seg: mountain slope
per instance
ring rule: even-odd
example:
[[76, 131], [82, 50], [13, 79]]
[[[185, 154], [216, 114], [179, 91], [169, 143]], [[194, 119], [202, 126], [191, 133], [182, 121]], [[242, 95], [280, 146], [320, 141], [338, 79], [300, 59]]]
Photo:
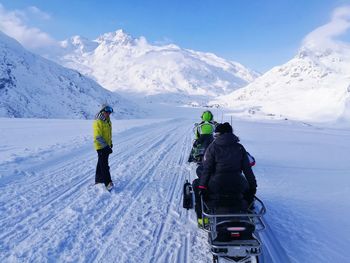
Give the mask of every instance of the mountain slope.
[[300, 50], [297, 56], [285, 64], [274, 68], [269, 71], [244, 88], [233, 92], [227, 96], [223, 96], [212, 102], [241, 111], [259, 114], [259, 113], [301, 120], [326, 121], [331, 121], [348, 116], [350, 97], [350, 49], [347, 45], [332, 49], [314, 49], [304, 46]]
[[144, 37], [134, 38], [119, 29], [118, 31], [104, 34], [92, 41], [76, 36], [61, 42], [62, 50], [51, 58], [65, 66], [73, 68], [93, 78], [104, 87], [112, 91], [120, 91], [154, 99], [160, 101], [187, 102], [195, 98], [203, 102], [219, 95], [227, 94], [238, 88], [242, 87], [251, 82], [257, 77], [258, 73], [250, 70], [238, 63], [225, 60], [210, 53], [197, 52], [181, 48], [175, 45], [158, 46], [149, 44]]
[[33, 54], [24, 49], [18, 42], [11, 38], [0, 32], [0, 116], [5, 117], [27, 117], [50, 118], [93, 118], [101, 104], [108, 102], [116, 108], [115, 117], [121, 117], [134, 116], [138, 114], [137, 107], [120, 96], [104, 89], [94, 81], [85, 77], [76, 71], [65, 68], [41, 57]]

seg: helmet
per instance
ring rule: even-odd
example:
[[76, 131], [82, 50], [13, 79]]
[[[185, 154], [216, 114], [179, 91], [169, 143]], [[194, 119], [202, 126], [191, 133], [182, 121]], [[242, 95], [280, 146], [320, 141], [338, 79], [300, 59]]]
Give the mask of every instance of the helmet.
[[213, 114], [209, 111], [205, 111], [203, 112], [201, 117], [203, 121], [209, 121], [213, 120]]
[[102, 108], [101, 111], [108, 112], [109, 113], [113, 113], [113, 108], [111, 106], [104, 104], [103, 106], [102, 104]]

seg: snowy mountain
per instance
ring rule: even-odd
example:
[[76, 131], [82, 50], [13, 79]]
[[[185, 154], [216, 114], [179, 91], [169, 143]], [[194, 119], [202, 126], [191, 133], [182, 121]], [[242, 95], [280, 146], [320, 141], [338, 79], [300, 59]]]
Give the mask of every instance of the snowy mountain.
[[132, 103], [127, 101], [117, 94], [104, 89], [94, 81], [84, 76], [77, 71], [65, 68], [53, 62], [49, 61], [26, 50], [15, 40], [0, 32], [0, 116], [5, 117], [27, 117], [50, 118], [92, 118], [99, 109], [101, 104], [106, 103], [113, 105], [116, 110], [114, 117], [121, 117], [134, 116], [139, 113], [138, 108]]
[[218, 104], [240, 111], [301, 120], [326, 121], [335, 121], [343, 118], [350, 119], [350, 47], [344, 44], [331, 46], [324, 48], [308, 45], [304, 45], [299, 51], [296, 57], [285, 64], [272, 69], [242, 89], [233, 92], [226, 96], [222, 96], [211, 103]]
[[53, 60], [93, 78], [104, 87], [112, 91], [123, 92], [145, 98], [149, 101], [202, 104], [219, 95], [227, 94], [252, 82], [259, 74], [246, 68], [239, 63], [228, 61], [213, 54], [184, 49], [172, 44], [159, 46], [149, 44], [144, 37], [134, 38], [122, 30], [104, 34], [91, 41], [79, 36], [75, 36], [60, 43], [62, 48], [58, 53], [50, 57]]

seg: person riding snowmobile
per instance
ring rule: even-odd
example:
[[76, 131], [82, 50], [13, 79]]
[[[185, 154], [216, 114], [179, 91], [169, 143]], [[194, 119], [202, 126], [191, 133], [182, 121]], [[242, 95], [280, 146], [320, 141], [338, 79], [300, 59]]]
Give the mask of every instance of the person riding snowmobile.
[[194, 129], [195, 134], [195, 138], [188, 162], [195, 162], [199, 163], [202, 161], [202, 157], [203, 157], [206, 149], [213, 140], [213, 135], [215, 128], [217, 124], [213, 119], [213, 114], [209, 111], [204, 111], [201, 116], [202, 121], [198, 124], [196, 122]]
[[199, 175], [199, 179], [193, 180], [193, 187], [195, 194], [195, 208], [198, 219], [198, 224], [202, 225], [201, 196], [202, 195], [208, 205], [213, 209], [222, 208], [237, 211], [245, 211], [253, 201], [256, 193], [257, 183], [246, 151], [242, 144], [239, 143], [239, 138], [233, 134], [232, 126], [227, 122], [217, 126], [215, 130], [215, 140], [208, 146], [203, 159], [203, 168]]

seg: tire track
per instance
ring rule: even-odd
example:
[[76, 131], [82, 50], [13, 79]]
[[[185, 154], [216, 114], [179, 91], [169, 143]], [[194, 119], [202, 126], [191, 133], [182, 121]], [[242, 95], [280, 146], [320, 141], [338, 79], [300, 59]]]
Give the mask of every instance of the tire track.
[[[49, 185], [53, 179], [56, 183], [54, 189], [58, 189], [62, 192], [58, 192], [55, 196], [60, 196], [64, 192], [71, 188], [72, 185], [67, 185], [67, 179], [64, 177], [62, 177], [62, 174], [67, 174], [67, 172], [78, 174], [72, 178], [79, 180], [81, 177], [81, 167], [83, 166], [80, 160], [80, 165], [71, 160], [71, 163], [64, 163], [60, 165], [56, 169], [52, 170], [45, 171], [46, 176], [51, 178], [51, 180], [46, 180], [49, 178], [41, 178], [32, 182], [26, 183], [27, 187], [24, 187], [23, 193], [29, 192], [33, 188], [33, 184], [37, 182], [49, 182]], [[40, 207], [44, 206], [50, 203], [46, 202], [33, 203], [32, 201], [45, 199], [47, 192], [43, 191], [42, 192], [40, 188], [39, 194], [40, 193], [46, 194], [44, 196], [40, 196], [30, 197], [32, 198], [31, 202], [32, 206], [36, 207]], [[90, 157], [88, 160], [89, 164], [97, 157]], [[11, 206], [17, 201], [12, 198], [12, 203], [9, 203], [9, 206]], [[86, 173], [86, 177], [88, 177], [88, 174], [95, 171], [90, 170]], [[50, 188], [46, 184], [43, 188]], [[67, 189], [61, 190], [64, 185]], [[39, 174], [38, 177], [42, 177], [42, 174]], [[57, 177], [62, 179], [57, 181]], [[17, 192], [17, 194], [23, 196], [22, 194]], [[57, 184], [58, 181], [61, 184]], [[22, 220], [21, 216], [20, 218], [21, 222]], [[48, 193], [51, 195], [53, 193]], [[22, 189], [22, 187], [18, 189]], [[94, 169], [96, 168], [91, 168]]]
[[274, 235], [272, 230], [268, 223], [264, 222], [266, 226], [265, 230], [259, 234], [260, 239], [263, 245], [263, 247], [262, 252], [263, 250], [262, 256], [259, 257], [259, 262], [272, 263], [276, 263], [283, 262], [287, 263], [291, 262], [285, 250], [281, 245], [279, 241]]
[[[132, 196], [134, 200], [129, 206], [125, 206], [115, 213], [113, 214], [122, 214], [122, 216], [116, 219], [116, 224], [118, 224], [117, 228], [112, 232], [119, 233], [122, 229], [126, 223], [122, 221], [126, 218], [127, 222], [129, 218], [133, 218], [129, 215], [132, 213], [134, 209], [139, 203], [138, 197], [140, 197], [142, 192], [151, 181], [152, 180], [148, 180], [148, 182], [139, 184], [135, 183], [129, 187], [134, 190], [132, 190]], [[166, 161], [168, 156], [171, 154], [171, 150], [176, 144], [175, 135], [170, 136], [166, 135], [167, 139], [172, 143], [170, 145], [168, 142], [168, 146], [161, 151], [162, 155], [157, 157], [150, 160], [146, 158], [145, 161], [151, 163], [151, 165], [145, 167], [143, 175], [140, 179], [144, 179], [148, 177], [151, 179], [154, 177], [154, 172], [162, 163]], [[104, 258], [107, 251], [112, 247], [115, 236], [112, 234], [110, 239], [104, 247], [104, 248], [101, 252], [97, 258], [92, 259], [92, 261], [96, 260], [99, 261]], [[174, 132], [174, 130], [172, 127], [172, 133], [176, 133], [179, 128]], [[147, 196], [144, 197], [147, 198]]]
[[[168, 258], [168, 254], [173, 255], [174, 259], [177, 258], [183, 248], [182, 244], [187, 243], [186, 239], [190, 236], [185, 234], [185, 242], [182, 237], [177, 237], [178, 244], [181, 245], [176, 249], [167, 244], [164, 247], [162, 244], [166, 243], [167, 237], [166, 234], [173, 235], [174, 232], [181, 233], [181, 228], [185, 222], [174, 220], [174, 214], [171, 208], [176, 204], [175, 209], [176, 215], [181, 215], [177, 212], [182, 209], [181, 198], [182, 190], [182, 186], [187, 172], [185, 160], [187, 161], [187, 156], [190, 150], [190, 146], [191, 144], [187, 141], [190, 141], [190, 130], [188, 130], [182, 144], [178, 144], [177, 151], [183, 153], [176, 158], [175, 158], [173, 162], [174, 163], [175, 173], [179, 177], [172, 177], [171, 183], [168, 185], [173, 186], [169, 192], [166, 199], [168, 204], [164, 210], [166, 215], [165, 219], [156, 234], [156, 238], [153, 243], [152, 248], [150, 255], [152, 255], [150, 262], [155, 262], [165, 260]], [[177, 197], [178, 202], [174, 202]], [[163, 248], [168, 247], [168, 250]], [[186, 255], [189, 252], [185, 252]]]
[[[138, 206], [140, 206], [140, 202], [142, 205], [142, 201], [137, 198], [135, 198], [135, 202], [133, 202], [132, 207], [132, 209], [129, 209], [124, 215], [124, 217], [128, 219], [133, 218], [132, 215], [135, 211]], [[166, 167], [169, 162], [171, 162], [168, 157], [170, 154], [168, 150], [167, 152], [167, 156], [160, 162], [158, 162], [157, 171], [161, 170], [161, 167]], [[97, 257], [97, 261], [102, 260], [100, 259], [105, 258], [106, 254], [110, 255], [109, 251], [112, 249], [110, 245], [106, 245], [106, 248], [104, 252], [103, 251], [98, 259]], [[124, 222], [120, 220], [120, 223], [118, 227], [115, 232], [119, 233], [123, 228], [128, 227], [129, 222]], [[153, 176], [153, 180], [155, 180], [157, 176], [158, 177], [164, 177], [163, 172], [159, 175], [155, 174], [155, 176]], [[178, 140], [173, 136], [175, 138], [172, 138], [173, 146], [175, 146], [176, 145]], [[143, 198], [149, 199], [151, 198], [147, 197], [147, 193], [145, 193], [143, 194], [145, 195], [139, 195]], [[161, 227], [160, 225], [155, 231], [158, 232]], [[153, 192], [152, 192], [153, 197], [154, 196], [158, 194]], [[121, 261], [119, 257], [117, 262], [122, 262], [122, 259]], [[147, 192], [147, 188], [145, 188], [145, 191]], [[148, 174], [150, 174], [154, 172], [153, 170], [152, 172]], [[113, 244], [113, 241], [111, 241], [111, 244]], [[117, 258], [117, 255], [113, 256]], [[145, 260], [144, 256], [142, 260]], [[124, 225], [127, 224], [127, 226]]]
[[[131, 203], [123, 205], [119, 205], [116, 209], [111, 207], [110, 211], [105, 214], [96, 224], [102, 223], [107, 226], [103, 228], [107, 229], [105, 233], [105, 239], [112, 234], [114, 226], [118, 224], [125, 216], [131, 208], [146, 185], [147, 184], [143, 185], [144, 181], [142, 180], [146, 177], [156, 169], [155, 162], [147, 162], [147, 166], [146, 164], [141, 171], [138, 167], [134, 167], [135, 171], [132, 170], [128, 172], [132, 174], [135, 173], [144, 174], [144, 176], [136, 178], [131, 175], [132, 180], [128, 182], [128, 184], [124, 185], [122, 189], [133, 189], [126, 195], [122, 197], [125, 199], [133, 199]], [[165, 135], [161, 137], [161, 141], [154, 143], [152, 147], [156, 150], [157, 148], [157, 154], [154, 155], [160, 160], [165, 157], [164, 152], [169, 153], [169, 149], [173, 147], [172, 145], [168, 145], [169, 148], [163, 148], [157, 147], [164, 142], [165, 138], [169, 136]], [[98, 248], [99, 252], [89, 256], [89, 259], [86, 260], [90, 262], [93, 261], [98, 254], [102, 254], [101, 250], [104, 248]], [[141, 161], [140, 165], [145, 165]], [[166, 130], [166, 135], [168, 131]], [[119, 215], [122, 214], [122, 216]]]
[[[70, 204], [73, 198], [69, 198], [74, 196], [73, 200], [77, 198], [81, 193], [79, 195], [79, 191], [75, 191], [78, 189], [81, 189], [83, 185], [87, 184], [91, 177], [91, 169], [85, 173], [84, 179], [86, 180], [81, 180], [81, 170], [79, 176], [75, 176], [80, 180], [76, 184], [70, 185], [64, 189], [60, 191], [54, 192], [50, 199], [40, 203], [36, 203], [34, 207], [39, 208], [32, 212], [32, 217], [27, 217], [23, 222], [23, 217], [19, 218], [23, 223], [24, 227], [29, 225], [28, 222], [34, 218], [35, 219], [37, 215], [40, 210], [45, 210], [46, 207], [50, 205], [56, 204], [55, 201], [64, 201], [66, 204], [54, 207], [57, 209], [63, 210]], [[71, 171], [72, 167], [77, 165], [76, 163], [70, 165], [66, 163], [66, 165], [62, 164], [63, 169], [57, 168], [56, 175], [61, 174], [67, 174], [66, 170]], [[35, 224], [29, 224], [37, 227], [39, 225], [44, 224], [49, 222], [49, 220], [55, 218], [55, 215], [51, 213], [49, 216], [43, 218]], [[146, 148], [145, 151], [150, 150], [163, 142], [164, 138], [155, 143], [150, 145], [150, 148]], [[15, 234], [16, 229], [13, 231], [7, 229], [6, 237], [10, 237], [11, 233]], [[20, 240], [21, 241], [30, 236], [23, 235]], [[150, 136], [155, 134], [151, 128], [149, 131]], [[139, 144], [141, 148], [146, 143], [142, 142]], [[18, 225], [15, 224], [14, 228], [18, 228]], [[78, 165], [78, 170], [82, 168]], [[56, 189], [60, 189], [60, 184]], [[90, 158], [91, 161], [96, 158]], [[72, 192], [73, 193], [78, 193], [73, 196]], [[28, 229], [27, 233], [32, 231]], [[127, 145], [128, 141], [123, 144]], [[18, 243], [19, 239], [14, 243]], [[0, 239], [3, 240], [4, 236]], [[167, 130], [170, 130], [169, 126]], [[142, 152], [138, 154], [142, 155]], [[116, 162], [118, 159], [116, 157]]]

